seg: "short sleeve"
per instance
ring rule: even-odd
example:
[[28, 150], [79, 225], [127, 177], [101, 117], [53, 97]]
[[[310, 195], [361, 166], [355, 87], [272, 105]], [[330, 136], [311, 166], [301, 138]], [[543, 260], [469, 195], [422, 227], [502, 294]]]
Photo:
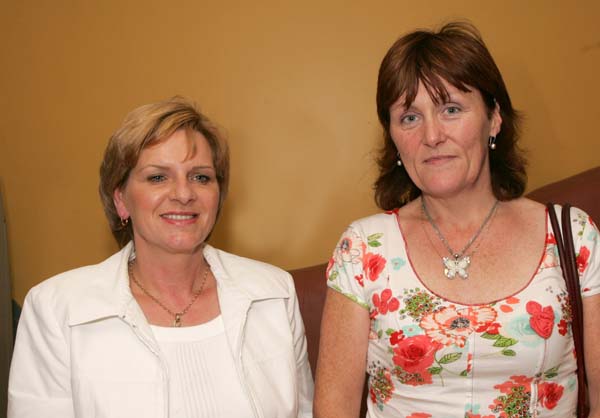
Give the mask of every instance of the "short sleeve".
[[367, 309], [369, 308], [366, 298], [364, 289], [365, 279], [366, 281], [364, 264], [370, 253], [366, 253], [366, 245], [364, 240], [355, 227], [350, 226], [342, 235], [334, 250], [327, 269], [327, 283], [328, 287], [341, 293], [355, 302]]
[[577, 264], [580, 280], [581, 293], [583, 297], [588, 297], [600, 293], [600, 253], [599, 232], [597, 227], [589, 215], [577, 208], [573, 208], [571, 215], [573, 237], [575, 244], [575, 248]]

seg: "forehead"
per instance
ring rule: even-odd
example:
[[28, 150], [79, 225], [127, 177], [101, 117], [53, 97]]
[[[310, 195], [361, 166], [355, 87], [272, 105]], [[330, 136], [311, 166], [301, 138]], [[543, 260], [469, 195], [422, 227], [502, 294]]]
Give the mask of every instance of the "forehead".
[[408, 108], [412, 106], [414, 102], [426, 100], [430, 101], [436, 104], [443, 104], [459, 98], [480, 96], [478, 90], [470, 86], [464, 85], [458, 87], [441, 78], [433, 82], [425, 82], [420, 79], [413, 92], [407, 88], [396, 100], [390, 107], [390, 110], [402, 108]]
[[138, 164], [149, 160], [176, 161], [182, 162], [187, 161], [202, 162], [206, 165], [212, 164], [212, 150], [206, 138], [199, 132], [194, 130], [181, 128], [177, 130], [172, 134], [164, 138], [147, 145], [141, 152], [139, 157]]

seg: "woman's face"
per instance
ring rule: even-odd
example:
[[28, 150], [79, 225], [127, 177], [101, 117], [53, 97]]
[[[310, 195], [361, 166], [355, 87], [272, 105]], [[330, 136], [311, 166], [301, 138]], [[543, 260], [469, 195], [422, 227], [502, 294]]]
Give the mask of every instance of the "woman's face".
[[470, 92], [462, 92], [448, 83], [443, 83], [450, 97], [447, 103], [435, 103], [429, 95], [424, 85], [420, 84], [414, 101], [409, 108], [404, 108], [404, 97], [400, 97], [390, 108], [390, 133], [398, 151], [403, 165], [411, 179], [424, 194], [444, 198], [453, 197], [465, 190], [476, 188], [491, 190], [491, 180], [488, 156], [488, 137], [497, 135], [500, 131], [501, 117], [497, 106], [490, 116], [479, 91], [472, 87]]
[[[136, 250], [161, 251], [169, 253], [191, 253], [199, 248], [213, 228], [218, 210], [219, 200], [219, 187], [209, 145], [205, 138], [198, 132], [179, 129], [165, 140], [142, 150], [137, 164], [132, 170], [124, 188], [115, 190], [114, 200], [119, 216], [123, 219], [131, 217]], [[196, 153], [191, 155], [191, 142], [195, 143]]]

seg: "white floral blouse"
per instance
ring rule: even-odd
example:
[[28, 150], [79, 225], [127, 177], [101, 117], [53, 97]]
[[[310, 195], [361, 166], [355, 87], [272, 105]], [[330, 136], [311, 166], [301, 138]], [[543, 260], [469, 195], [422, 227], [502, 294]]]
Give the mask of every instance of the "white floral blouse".
[[[570, 325], [570, 310], [565, 283], [560, 268], [555, 238], [548, 220], [545, 250], [536, 272], [526, 286], [515, 294], [487, 304], [464, 305], [447, 300], [429, 290], [420, 280], [410, 264], [396, 212], [392, 211], [365, 218], [354, 223], [345, 231], [336, 248], [327, 270], [328, 285], [370, 311], [371, 325], [367, 364], [369, 395], [367, 417], [443, 418], [552, 417], [563, 418], [575, 415], [577, 386], [575, 357]], [[600, 247], [598, 230], [588, 215], [573, 207], [571, 214], [582, 296], [586, 297], [600, 293]]]

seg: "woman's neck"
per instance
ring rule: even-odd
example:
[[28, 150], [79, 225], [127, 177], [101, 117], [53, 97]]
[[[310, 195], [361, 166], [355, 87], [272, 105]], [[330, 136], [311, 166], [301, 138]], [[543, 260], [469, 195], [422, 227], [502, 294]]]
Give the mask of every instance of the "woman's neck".
[[437, 197], [425, 194], [421, 194], [421, 199], [432, 219], [440, 226], [445, 225], [453, 229], [464, 230], [468, 230], [480, 224], [482, 219], [486, 216], [497, 201], [497, 200], [491, 189], [489, 191], [473, 192], [464, 192], [459, 195], [448, 197]]
[[197, 283], [197, 279], [204, 274], [205, 270], [209, 267], [203, 256], [203, 251], [204, 245], [200, 246], [192, 253], [181, 253], [173, 254], [162, 251], [154, 251], [143, 244], [141, 245], [136, 245], [136, 258], [133, 267], [135, 276], [150, 293], [165, 295], [172, 295], [193, 294], [195, 290], [194, 287]]

